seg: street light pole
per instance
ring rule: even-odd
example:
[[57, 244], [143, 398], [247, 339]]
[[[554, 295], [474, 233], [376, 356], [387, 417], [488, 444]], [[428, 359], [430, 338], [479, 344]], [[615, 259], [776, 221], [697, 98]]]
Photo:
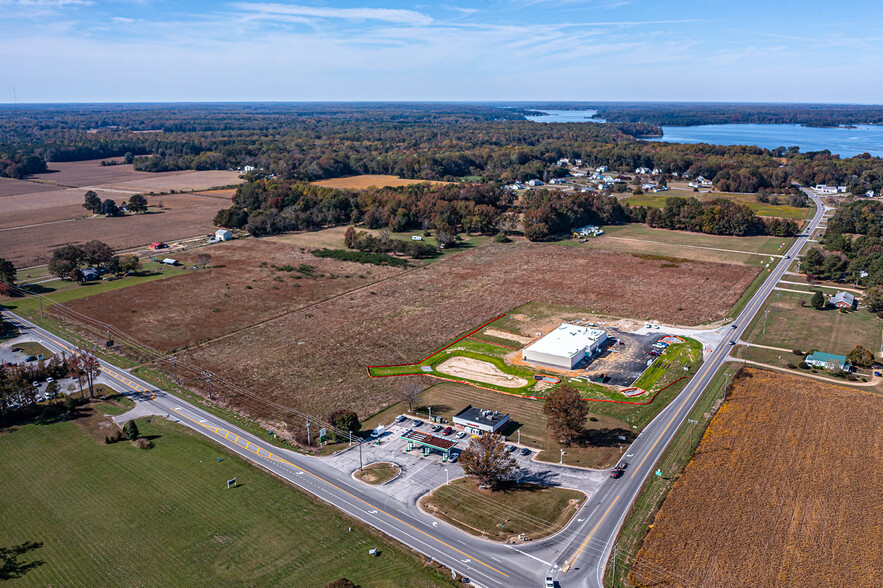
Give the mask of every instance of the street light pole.
[[562, 448], [560, 451], [560, 457], [559, 464], [563, 464], [563, 456], [565, 453], [565, 452]]
[[311, 441], [310, 428], [311, 424], [308, 419], [307, 421], [306, 419], [306, 424], [308, 439], [308, 446], [311, 446]]

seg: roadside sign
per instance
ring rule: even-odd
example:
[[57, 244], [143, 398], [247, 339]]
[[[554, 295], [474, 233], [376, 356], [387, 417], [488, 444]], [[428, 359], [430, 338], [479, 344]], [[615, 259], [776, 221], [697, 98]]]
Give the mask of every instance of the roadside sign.
[[231, 486], [235, 487], [236, 485], [236, 478], [234, 478], [232, 479], [227, 481], [227, 486], [228, 490]]
[[326, 438], [326, 428], [321, 428], [319, 434], [321, 442], [325, 442]]

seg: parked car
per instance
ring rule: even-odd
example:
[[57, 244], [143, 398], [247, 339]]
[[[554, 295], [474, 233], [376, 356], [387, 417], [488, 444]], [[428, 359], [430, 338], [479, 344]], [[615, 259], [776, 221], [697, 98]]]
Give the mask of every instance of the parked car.
[[520, 455], [525, 456], [527, 456], [531, 454], [531, 450], [527, 448], [523, 448], [520, 452]]
[[37, 359], [37, 357], [32, 355], [25, 358], [25, 361], [28, 362], [36, 361]]
[[32, 384], [34, 388], [38, 388], [40, 387], [40, 383], [38, 381], [34, 381]]
[[13, 347], [11, 350], [11, 352], [21, 352], [23, 349], [20, 347]]
[[422, 421], [418, 419], [414, 419], [413, 423], [415, 428], [419, 428], [420, 427], [424, 424], [423, 421]]
[[442, 431], [442, 434], [446, 436], [450, 435], [453, 431], [453, 428], [449, 426]]
[[456, 437], [460, 439], [464, 438], [466, 435], [466, 433], [462, 431], [457, 433]]
[[555, 588], [555, 584], [553, 579], [550, 577], [546, 577], [545, 580], [544, 584], [544, 588]]
[[406, 420], [406, 417], [403, 415], [399, 415], [395, 418], [395, 422], [398, 423], [400, 423]]
[[432, 432], [437, 432], [441, 430], [443, 428], [439, 425], [435, 425], [431, 428]]
[[51, 383], [55, 381], [54, 380], [52, 377], [47, 377], [46, 380], [47, 383]]
[[514, 452], [516, 450], [516, 446], [510, 444], [506, 447], [506, 451], [512, 453], [510, 452]]
[[449, 463], [454, 463], [458, 460], [459, 456], [459, 453], [452, 453], [449, 459]]

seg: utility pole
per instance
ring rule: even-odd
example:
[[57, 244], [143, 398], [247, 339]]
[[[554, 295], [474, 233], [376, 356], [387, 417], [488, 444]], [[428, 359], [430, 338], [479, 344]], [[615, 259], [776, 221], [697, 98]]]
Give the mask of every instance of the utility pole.
[[177, 358], [173, 357], [169, 359], [169, 360], [173, 367], [173, 381], [178, 384], [177, 371], [176, 364]]
[[428, 411], [429, 419], [430, 423], [432, 420], [431, 410], [431, 406], [432, 405], [428, 406]]
[[205, 379], [208, 384], [208, 395], [210, 400], [213, 400], [211, 388], [211, 383], [212, 373], [208, 371], [203, 371], [203, 375]]
[[693, 442], [694, 430], [694, 426], [699, 422], [696, 420], [692, 419], [688, 419], [688, 421], [691, 425], [691, 433], [690, 450], [692, 451]]
[[724, 389], [723, 396], [723, 400], [726, 401], [726, 398], [729, 385], [730, 374], [728, 372], [726, 375], [726, 383]]
[[517, 434], [517, 441], [520, 445], [520, 429], [518, 429]]
[[613, 579], [613, 585], [617, 584], [616, 583], [616, 564], [617, 550], [617, 546], [618, 545], [614, 544], [613, 551], [613, 571], [612, 575]]
[[348, 446], [351, 447], [352, 445], [352, 432], [350, 431], [348, 431], [349, 442]]
[[360, 439], [358, 446], [359, 448], [359, 454], [360, 464], [359, 471], [363, 470], [362, 453], [362, 443]]
[[309, 420], [307, 418], [306, 423], [306, 424], [308, 439], [308, 446], [311, 446], [311, 441], [310, 428], [311, 424]]
[[768, 309], [764, 311], [764, 324], [762, 333], [765, 334], [765, 330], [767, 321], [767, 318], [769, 310]]
[[43, 303], [42, 296], [38, 296], [40, 295], [37, 296], [40, 304], [40, 311], [41, 317], [45, 318], [45, 316], [43, 308]]
[[560, 457], [559, 464], [563, 464], [563, 456], [565, 453], [566, 452], [562, 449], [560, 449]]

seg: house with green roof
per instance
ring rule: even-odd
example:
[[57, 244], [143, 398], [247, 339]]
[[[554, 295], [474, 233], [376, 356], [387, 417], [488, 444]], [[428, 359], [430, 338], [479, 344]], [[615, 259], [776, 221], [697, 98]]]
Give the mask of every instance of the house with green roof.
[[815, 351], [805, 357], [805, 363], [812, 366], [833, 370], [850, 371], [850, 366], [845, 356]]

